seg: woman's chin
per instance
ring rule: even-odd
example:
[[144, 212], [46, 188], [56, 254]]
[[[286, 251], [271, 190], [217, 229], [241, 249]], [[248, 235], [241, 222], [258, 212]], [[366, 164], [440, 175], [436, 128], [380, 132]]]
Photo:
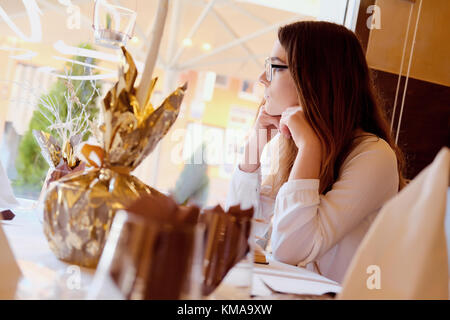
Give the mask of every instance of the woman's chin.
[[267, 114], [269, 114], [271, 116], [277, 116], [281, 115], [281, 112], [278, 110], [274, 110], [271, 108], [266, 106], [265, 110]]

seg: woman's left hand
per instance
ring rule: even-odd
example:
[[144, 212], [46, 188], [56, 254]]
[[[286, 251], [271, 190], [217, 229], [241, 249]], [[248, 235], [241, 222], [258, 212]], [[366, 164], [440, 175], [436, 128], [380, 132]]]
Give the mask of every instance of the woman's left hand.
[[322, 158], [321, 145], [320, 140], [307, 120], [301, 107], [296, 106], [288, 108], [282, 113], [279, 126], [281, 133], [282, 134], [287, 137], [291, 137], [299, 150], [289, 176], [289, 180], [304, 179], [319, 179]]
[[320, 149], [320, 141], [317, 135], [311, 126], [306, 119], [303, 109], [299, 106], [287, 108], [281, 115], [280, 124], [280, 133], [287, 137], [291, 137], [299, 149], [306, 146]]

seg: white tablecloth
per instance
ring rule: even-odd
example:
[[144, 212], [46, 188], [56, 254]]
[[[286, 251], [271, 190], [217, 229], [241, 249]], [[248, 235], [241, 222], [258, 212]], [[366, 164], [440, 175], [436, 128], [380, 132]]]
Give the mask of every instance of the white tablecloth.
[[[20, 206], [12, 210], [16, 215], [12, 221], [0, 221], [15, 257], [24, 276], [19, 285], [18, 298], [55, 299], [61, 298], [66, 294], [68, 299], [72, 294], [74, 298], [81, 298], [91, 282], [95, 269], [80, 268], [58, 260], [49, 248], [48, 243], [43, 232], [42, 217], [42, 209], [36, 208], [36, 202], [31, 200], [19, 199]], [[60, 284], [77, 276], [79, 279], [80, 288], [63, 293], [59, 292], [55, 292]]]

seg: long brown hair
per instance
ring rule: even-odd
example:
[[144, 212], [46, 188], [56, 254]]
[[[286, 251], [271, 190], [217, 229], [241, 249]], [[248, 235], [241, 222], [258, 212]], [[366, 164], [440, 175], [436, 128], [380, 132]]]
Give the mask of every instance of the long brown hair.
[[[343, 26], [334, 23], [313, 21], [301, 21], [281, 27], [278, 31], [278, 38], [282, 47], [286, 50], [289, 70], [295, 82], [300, 105], [303, 106], [304, 115], [322, 142], [322, 157], [319, 192], [324, 195], [338, 178], [339, 169], [362, 135], [354, 135], [359, 130], [373, 134], [387, 142], [396, 154], [399, 179], [399, 190], [407, 183], [403, 176], [404, 160], [402, 152], [396, 145], [391, 135], [387, 118], [379, 102], [363, 50], [359, 41], [355, 34]], [[292, 140], [280, 135], [279, 148], [280, 154], [277, 173], [268, 177], [264, 184], [271, 184], [271, 196], [275, 195], [283, 183], [287, 181], [296, 155], [298, 151]]]

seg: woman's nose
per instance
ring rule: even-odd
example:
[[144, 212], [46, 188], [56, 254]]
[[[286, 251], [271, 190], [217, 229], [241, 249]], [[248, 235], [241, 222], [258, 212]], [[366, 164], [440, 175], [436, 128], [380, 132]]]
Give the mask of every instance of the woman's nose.
[[266, 72], [262, 72], [258, 78], [260, 83], [261, 83], [265, 86], [267, 87], [269, 84], [269, 83], [266, 78], [265, 73]]

